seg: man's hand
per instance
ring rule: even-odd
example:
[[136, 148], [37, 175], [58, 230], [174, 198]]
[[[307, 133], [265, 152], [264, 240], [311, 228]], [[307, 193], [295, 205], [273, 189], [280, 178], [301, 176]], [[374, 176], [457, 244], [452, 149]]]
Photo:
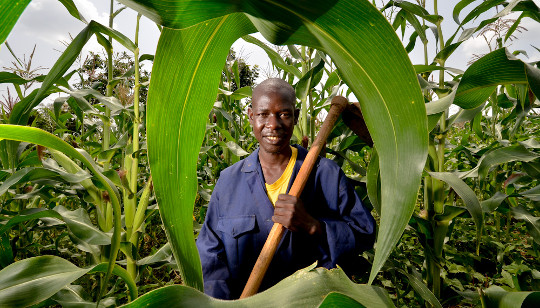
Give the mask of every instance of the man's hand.
[[305, 209], [302, 200], [294, 196], [285, 194], [280, 194], [275, 204], [274, 216], [272, 218], [273, 221], [281, 224], [288, 229], [294, 232], [301, 231], [305, 232], [311, 235], [323, 235], [323, 230], [320, 222], [309, 214]]

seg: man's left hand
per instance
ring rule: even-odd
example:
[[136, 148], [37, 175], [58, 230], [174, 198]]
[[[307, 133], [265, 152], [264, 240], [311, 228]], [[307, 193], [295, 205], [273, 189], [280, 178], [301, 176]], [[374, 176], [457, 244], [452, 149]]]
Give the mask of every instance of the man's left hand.
[[273, 221], [281, 224], [288, 229], [294, 232], [301, 231], [305, 232], [311, 235], [322, 235], [323, 232], [321, 223], [306, 211], [301, 199], [291, 195], [281, 193], [275, 203], [274, 215], [272, 218]]

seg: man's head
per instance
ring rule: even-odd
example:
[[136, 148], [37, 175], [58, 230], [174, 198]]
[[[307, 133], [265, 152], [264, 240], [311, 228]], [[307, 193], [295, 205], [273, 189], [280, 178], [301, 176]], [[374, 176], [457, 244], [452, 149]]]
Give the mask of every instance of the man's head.
[[291, 85], [282, 79], [272, 78], [264, 81], [254, 89], [252, 97], [252, 107], [248, 109], [249, 120], [253, 128], [254, 135], [259, 142], [261, 151], [268, 153], [277, 153], [288, 152], [289, 148], [289, 142], [293, 132], [294, 126], [297, 122], [299, 110], [295, 108], [295, 103], [296, 99], [295, 92]]

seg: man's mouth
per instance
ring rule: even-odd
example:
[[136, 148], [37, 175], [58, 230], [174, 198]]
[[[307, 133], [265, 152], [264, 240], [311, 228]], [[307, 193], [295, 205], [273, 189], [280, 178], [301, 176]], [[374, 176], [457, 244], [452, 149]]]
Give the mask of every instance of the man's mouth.
[[266, 136], [264, 137], [269, 143], [274, 144], [279, 143], [282, 138], [279, 136]]

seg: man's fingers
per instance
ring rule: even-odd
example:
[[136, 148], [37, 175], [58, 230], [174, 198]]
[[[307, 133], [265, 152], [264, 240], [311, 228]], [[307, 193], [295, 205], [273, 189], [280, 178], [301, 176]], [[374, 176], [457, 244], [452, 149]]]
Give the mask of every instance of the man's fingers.
[[292, 231], [296, 231], [297, 229], [293, 227], [290, 220], [285, 218], [284, 216], [278, 216], [274, 215], [273, 217], [272, 215], [272, 221], [275, 223], [279, 223], [285, 227], [286, 228]]

